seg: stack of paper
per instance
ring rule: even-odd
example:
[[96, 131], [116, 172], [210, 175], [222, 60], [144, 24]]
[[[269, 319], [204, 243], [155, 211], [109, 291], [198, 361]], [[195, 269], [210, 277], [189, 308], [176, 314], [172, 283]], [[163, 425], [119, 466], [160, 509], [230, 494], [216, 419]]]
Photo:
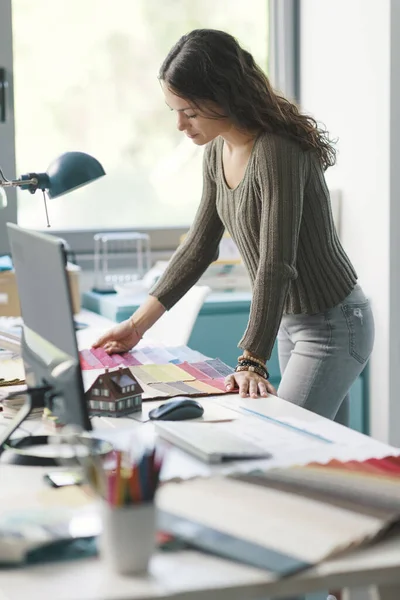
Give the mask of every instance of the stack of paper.
[[22, 321], [20, 317], [15, 318], [13, 317], [0, 317], [0, 349], [4, 349], [9, 350], [14, 353], [19, 353], [21, 344], [21, 329]]
[[[1, 404], [3, 409], [2, 416], [6, 418], [14, 418], [17, 413], [25, 402], [25, 396], [22, 390], [20, 395], [11, 398], [7, 396], [2, 399], [0, 397]], [[27, 419], [34, 419], [41, 418], [43, 412], [43, 408], [34, 408], [31, 412]]]
[[25, 374], [22, 360], [20, 357], [21, 333], [20, 318], [0, 318], [0, 386], [20, 385], [25, 382]]
[[23, 362], [21, 358], [17, 357], [12, 358], [5, 353], [0, 353], [0, 386], [22, 385], [25, 381], [25, 374], [24, 369]]

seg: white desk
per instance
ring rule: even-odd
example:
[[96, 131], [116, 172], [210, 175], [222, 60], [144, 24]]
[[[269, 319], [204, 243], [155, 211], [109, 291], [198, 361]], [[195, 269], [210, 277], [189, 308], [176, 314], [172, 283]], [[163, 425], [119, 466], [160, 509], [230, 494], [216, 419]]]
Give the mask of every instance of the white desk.
[[[194, 551], [159, 553], [153, 558], [148, 577], [122, 577], [108, 571], [100, 561], [94, 558], [62, 563], [55, 563], [0, 571], [0, 600], [129, 600], [162, 598], [172, 600], [239, 600], [270, 597], [277, 598], [326, 589], [372, 585], [379, 585], [380, 600], [400, 600], [400, 533], [380, 543], [355, 552], [339, 559], [328, 561], [300, 575], [278, 580], [271, 573]], [[49, 468], [29, 467], [17, 467], [1, 464], [0, 469], [0, 487], [19, 494], [33, 493], [44, 486], [42, 476]], [[274, 417], [290, 417], [321, 424], [326, 432], [328, 427], [335, 436], [342, 431], [340, 425], [330, 422], [278, 398], [265, 399], [239, 401], [254, 408], [254, 402], [268, 415]], [[347, 431], [349, 438], [353, 436], [356, 444], [360, 442], [360, 434]], [[100, 318], [94, 326], [108, 326], [107, 320]], [[0, 512], [11, 508], [4, 500], [0, 505]], [[88, 339], [91, 332], [83, 330], [79, 336]], [[134, 427], [141, 427], [138, 423], [128, 421]], [[126, 421], [118, 420], [119, 425], [126, 425]], [[232, 397], [233, 404], [239, 400]]]

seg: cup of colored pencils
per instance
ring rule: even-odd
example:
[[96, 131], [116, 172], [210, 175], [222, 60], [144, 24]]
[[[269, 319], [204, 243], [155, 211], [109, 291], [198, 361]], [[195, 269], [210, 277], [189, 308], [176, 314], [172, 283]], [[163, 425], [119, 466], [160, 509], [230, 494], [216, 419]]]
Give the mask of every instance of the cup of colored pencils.
[[149, 560], [155, 549], [156, 543], [156, 512], [154, 500], [159, 480], [159, 475], [161, 467], [161, 459], [157, 457], [156, 452], [152, 450], [143, 454], [141, 458], [133, 463], [129, 456], [121, 452], [116, 452], [116, 464], [114, 469], [104, 471], [102, 513], [102, 532], [100, 542], [100, 555], [113, 569], [122, 574], [129, 574], [147, 571]]

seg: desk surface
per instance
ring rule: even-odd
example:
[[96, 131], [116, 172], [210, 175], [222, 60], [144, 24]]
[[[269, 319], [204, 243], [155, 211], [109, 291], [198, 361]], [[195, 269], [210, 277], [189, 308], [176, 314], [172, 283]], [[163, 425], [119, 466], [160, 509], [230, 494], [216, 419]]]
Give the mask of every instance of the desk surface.
[[[71, 562], [47, 564], [0, 571], [0, 600], [7, 600], [100, 600], [130, 600], [154, 598], [198, 600], [232, 600], [265, 596], [282, 597], [330, 588], [374, 584], [400, 583], [400, 533], [389, 539], [336, 560], [328, 561], [302, 574], [278, 581], [271, 573], [209, 555], [193, 551], [174, 553], [159, 553], [152, 559], [149, 575], [145, 577], [121, 577], [107, 570], [98, 558], [86, 559]], [[273, 417], [291, 417], [310, 423], [319, 423], [326, 433], [328, 427], [334, 436], [345, 435], [342, 427], [280, 399], [239, 400], [254, 409], [254, 402], [266, 414]], [[16, 467], [2, 464], [0, 468], [2, 488], [11, 494], [26, 494], [27, 488], [32, 495], [43, 487], [43, 475], [48, 469], [36, 467]], [[346, 443], [368, 443], [368, 437], [346, 429]], [[98, 334], [92, 330], [82, 330], [79, 334], [81, 344], [86, 346], [91, 336]], [[105, 319], [95, 317], [90, 323], [95, 327], [104, 328], [111, 324]], [[126, 420], [118, 420], [118, 426], [132, 425], [140, 428], [139, 423]], [[4, 495], [0, 508], [0, 513], [11, 508]], [[400, 598], [400, 590], [396, 590], [394, 598]], [[231, 398], [233, 404], [238, 401], [237, 396]]]
[[376, 546], [364, 549], [348, 557], [326, 562], [300, 575], [276, 581], [270, 573], [197, 552], [183, 552], [157, 555], [152, 559], [149, 576], [145, 577], [123, 577], [111, 573], [96, 559], [80, 560], [75, 562], [50, 564], [0, 572], [0, 596], [2, 600], [133, 600], [141, 599], [198, 600], [240, 600], [264, 597], [281, 597], [332, 588], [398, 582], [400, 578], [400, 536], [396, 536]]
[[[400, 582], [400, 534], [381, 543], [353, 553], [349, 556], [326, 562], [301, 575], [279, 580], [271, 573], [194, 551], [174, 553], [159, 553], [152, 559], [149, 576], [143, 577], [121, 577], [107, 570], [98, 559], [85, 559], [74, 562], [47, 564], [20, 569], [0, 571], [0, 600], [54, 600], [120, 600], [154, 598], [199, 600], [212, 598], [216, 600], [231, 600], [267, 596], [278, 597], [337, 587]], [[26, 494], [27, 489], [33, 494], [43, 488], [42, 476], [49, 469], [1, 465], [1, 481], [12, 494]], [[331, 428], [332, 433], [341, 432], [341, 426], [330, 422], [278, 398], [261, 400], [268, 415], [282, 418], [286, 416], [300, 417], [309, 423], [318, 422]], [[356, 444], [366, 437], [346, 429], [349, 436], [353, 436]], [[0, 513], [11, 507], [4, 498], [0, 508]], [[118, 426], [124, 427], [127, 420], [118, 420]], [[141, 427], [136, 421], [133, 427]]]

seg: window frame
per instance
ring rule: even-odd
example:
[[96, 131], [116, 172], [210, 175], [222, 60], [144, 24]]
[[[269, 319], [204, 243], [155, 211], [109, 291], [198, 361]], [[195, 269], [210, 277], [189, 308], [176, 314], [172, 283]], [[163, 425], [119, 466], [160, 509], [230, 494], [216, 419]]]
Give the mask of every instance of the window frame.
[[[269, 4], [269, 67], [272, 83], [284, 93], [295, 99], [299, 99], [299, 50], [300, 46], [299, 33], [299, 0], [267, 0]], [[7, 96], [7, 116], [6, 123], [0, 123], [0, 166], [9, 179], [16, 177], [14, 112], [13, 107], [13, 62], [12, 39], [12, 0], [3, 0], [0, 4], [0, 55], [7, 72], [8, 83]], [[72, 230], [51, 229], [50, 233], [59, 236], [68, 243], [78, 262], [84, 270], [92, 268], [93, 245], [93, 236], [97, 233], [107, 233], [117, 229], [87, 228]], [[181, 237], [190, 228], [189, 224], [184, 227], [166, 227], [134, 228], [137, 232], [147, 233], [150, 237], [152, 261], [168, 259], [178, 246]], [[16, 189], [7, 189], [8, 208], [0, 211], [0, 255], [9, 253], [8, 237], [6, 231], [6, 221], [17, 222], [17, 198]], [[133, 223], [131, 228], [119, 228], [120, 232], [132, 231]], [[33, 165], [26, 165], [26, 169], [32, 168]], [[49, 229], [41, 231], [49, 233]]]

